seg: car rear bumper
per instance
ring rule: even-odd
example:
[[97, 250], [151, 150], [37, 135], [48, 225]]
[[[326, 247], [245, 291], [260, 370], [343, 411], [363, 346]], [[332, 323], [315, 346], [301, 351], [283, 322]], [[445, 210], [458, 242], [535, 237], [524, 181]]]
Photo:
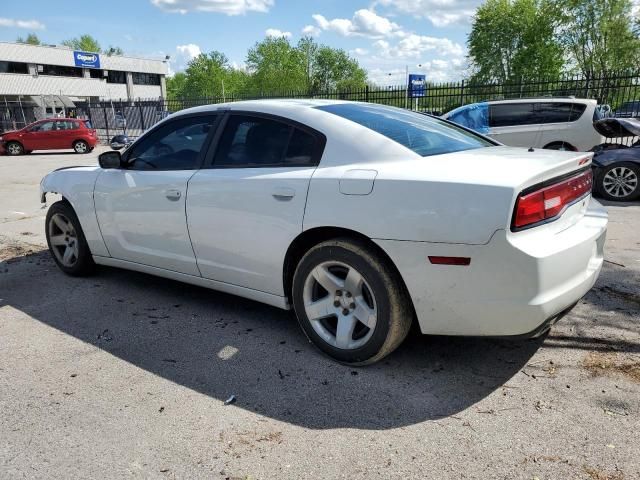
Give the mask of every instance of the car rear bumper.
[[[595, 200], [590, 199], [585, 214], [575, 223], [560, 231], [538, 230], [513, 234], [504, 230], [497, 231], [486, 245], [468, 245], [380, 240], [376, 241], [389, 255], [399, 270], [411, 295], [422, 332], [426, 334], [486, 336], [534, 336], [541, 333], [589, 291], [597, 279], [603, 263], [603, 251], [608, 220], [605, 209]], [[429, 263], [428, 256], [454, 256], [472, 258], [469, 266], [433, 265]]]

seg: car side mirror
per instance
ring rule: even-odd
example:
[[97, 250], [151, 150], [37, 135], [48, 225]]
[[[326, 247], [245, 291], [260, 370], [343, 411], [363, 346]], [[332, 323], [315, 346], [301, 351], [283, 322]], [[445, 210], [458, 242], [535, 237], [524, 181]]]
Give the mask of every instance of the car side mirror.
[[104, 169], [117, 169], [122, 167], [122, 160], [120, 152], [116, 151], [108, 151], [99, 155], [98, 159], [100, 167]]

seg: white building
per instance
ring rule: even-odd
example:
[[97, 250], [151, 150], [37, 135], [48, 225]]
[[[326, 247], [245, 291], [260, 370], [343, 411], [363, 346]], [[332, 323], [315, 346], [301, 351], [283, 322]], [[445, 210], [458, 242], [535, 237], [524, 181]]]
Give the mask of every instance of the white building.
[[9, 102], [23, 100], [39, 103], [46, 102], [46, 96], [58, 96], [62, 102], [110, 100], [157, 99], [166, 97], [165, 78], [168, 70], [167, 61], [73, 51], [71, 48], [56, 46], [45, 46], [0, 42], [0, 105], [5, 100]]

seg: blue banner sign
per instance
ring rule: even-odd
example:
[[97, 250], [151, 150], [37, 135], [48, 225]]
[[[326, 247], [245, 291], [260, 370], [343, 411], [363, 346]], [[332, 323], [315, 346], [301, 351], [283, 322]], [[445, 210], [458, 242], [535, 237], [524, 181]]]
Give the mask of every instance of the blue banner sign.
[[93, 68], [100, 68], [100, 59], [98, 54], [94, 53], [85, 52], [79, 51], [73, 51], [75, 65], [76, 67]]
[[422, 97], [426, 95], [426, 76], [423, 74], [409, 74], [408, 87], [409, 97]]

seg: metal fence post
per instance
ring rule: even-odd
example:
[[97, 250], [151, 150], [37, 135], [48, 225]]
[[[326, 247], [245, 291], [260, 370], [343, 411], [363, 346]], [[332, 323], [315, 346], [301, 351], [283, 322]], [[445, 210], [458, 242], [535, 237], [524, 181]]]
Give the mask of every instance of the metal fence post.
[[366, 85], [365, 90], [365, 102], [369, 102], [369, 85]]
[[102, 107], [105, 122], [106, 134], [107, 138], [106, 139], [106, 143], [109, 144], [110, 140], [109, 128], [107, 115], [106, 112], [106, 107], [104, 104]]
[[464, 78], [461, 82], [460, 97], [460, 104], [461, 106], [465, 104], [464, 99], [464, 91], [465, 83]]

